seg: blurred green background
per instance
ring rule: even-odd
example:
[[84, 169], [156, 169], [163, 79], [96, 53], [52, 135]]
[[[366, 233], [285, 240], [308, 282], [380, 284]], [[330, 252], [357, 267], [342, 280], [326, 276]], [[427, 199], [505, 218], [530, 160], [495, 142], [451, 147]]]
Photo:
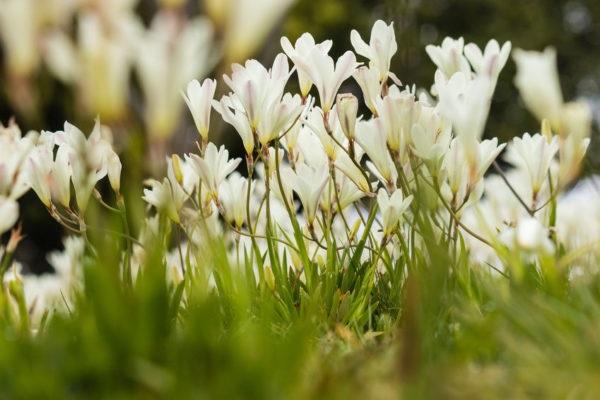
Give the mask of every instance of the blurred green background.
[[[275, 27], [255, 57], [269, 65], [275, 54], [280, 51], [279, 37], [286, 34], [292, 41], [306, 31], [311, 32], [317, 41], [333, 39], [332, 55], [336, 56], [350, 48], [350, 30], [357, 29], [363, 37], [368, 37], [373, 22], [378, 19], [394, 23], [399, 50], [392, 62], [392, 69], [404, 84], [415, 84], [419, 88], [429, 89], [433, 80], [434, 66], [427, 57], [424, 48], [428, 43], [439, 44], [445, 36], [464, 37], [466, 43], [474, 42], [483, 48], [488, 40], [494, 38], [501, 42], [510, 40], [515, 48], [540, 50], [548, 46], [557, 47], [558, 67], [565, 99], [584, 98], [591, 103], [597, 122], [600, 105], [600, 0], [529, 0], [525, 1], [483, 0], [298, 0]], [[36, 89], [43, 94], [38, 117], [33, 120], [22, 114], [9, 102], [7, 73], [0, 73], [0, 120], [5, 122], [13, 115], [24, 130], [59, 130], [66, 119], [80, 123], [82, 127], [91, 126], [92, 121], [78, 120], [77, 105], [71, 90], [42, 71], [35, 81]], [[538, 130], [537, 122], [525, 109], [512, 82], [515, 72], [515, 66], [511, 59], [502, 73], [496, 91], [486, 132], [486, 136], [497, 136], [504, 141], [515, 135]], [[37, 271], [48, 270], [45, 255], [49, 250], [60, 247], [61, 228], [47, 217], [46, 212], [30, 193], [21, 200], [24, 204], [23, 223], [28, 236], [21, 246], [19, 258]], [[186, 113], [174, 141], [191, 144], [196, 138], [191, 119]], [[592, 173], [600, 163], [596, 138], [597, 130], [595, 126], [586, 173]], [[157, 7], [153, 0], [141, 0], [136, 9], [147, 24]], [[218, 137], [232, 148], [242, 150], [236, 133], [225, 131]], [[191, 14], [203, 13], [203, 2], [189, 1], [185, 10]], [[354, 81], [349, 79], [340, 90], [360, 93]], [[213, 77], [230, 70], [227, 65], [221, 65], [214, 69]], [[220, 124], [215, 124], [216, 129], [228, 129]], [[295, 85], [295, 77], [289, 86]]]

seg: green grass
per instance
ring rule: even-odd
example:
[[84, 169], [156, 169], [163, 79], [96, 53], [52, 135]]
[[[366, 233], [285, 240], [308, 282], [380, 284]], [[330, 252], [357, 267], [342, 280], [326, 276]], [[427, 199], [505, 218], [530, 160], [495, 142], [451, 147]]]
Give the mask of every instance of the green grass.
[[[0, 349], [0, 398], [401, 398], [591, 398], [597, 393], [600, 356], [600, 279], [590, 272], [585, 279], [569, 280], [566, 269], [560, 273], [525, 265], [520, 275], [509, 272], [504, 276], [468, 262], [466, 257], [448, 253], [448, 243], [429, 238], [422, 253], [409, 260], [401, 259], [375, 280], [372, 264], [352, 257], [329, 259], [324, 267], [314, 266], [311, 288], [299, 283], [294, 273], [286, 273], [273, 266], [273, 283], [253, 283], [227, 263], [225, 244], [215, 237], [195, 269], [206, 273], [187, 274], [181, 286], [171, 288], [165, 278], [164, 253], [174, 234], [165, 222], [163, 234], [153, 244], [142, 275], [130, 286], [119, 279], [118, 254], [127, 244], [107, 235], [91, 233], [89, 239], [96, 252], [88, 251], [84, 262], [85, 288], [67, 314], [54, 314], [36, 334], [10, 318], [6, 291], [2, 298]], [[92, 211], [92, 225], [120, 230], [120, 221]], [[206, 277], [208, 271], [215, 272], [216, 289], [207, 289]]]

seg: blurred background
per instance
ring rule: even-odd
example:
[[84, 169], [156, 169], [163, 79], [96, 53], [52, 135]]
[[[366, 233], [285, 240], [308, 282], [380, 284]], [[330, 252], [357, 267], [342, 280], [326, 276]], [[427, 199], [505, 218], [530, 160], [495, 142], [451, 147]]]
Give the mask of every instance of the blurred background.
[[[369, 36], [372, 23], [379, 18], [394, 23], [399, 50], [392, 62], [392, 69], [404, 83], [427, 89], [432, 85], [434, 69], [424, 50], [426, 44], [439, 44], [445, 36], [459, 37], [483, 47], [488, 40], [512, 41], [514, 47], [539, 50], [551, 45], [557, 49], [560, 78], [565, 99], [583, 98], [591, 104], [597, 123], [600, 113], [600, 2], [596, 0], [529, 0], [525, 1], [485, 0], [134, 0], [0, 0], [0, 122], [6, 124], [13, 117], [23, 130], [60, 130], [67, 119], [88, 133], [97, 117], [112, 129], [115, 146], [123, 161], [126, 195], [140, 198], [142, 177], [159, 174], [166, 153], [191, 151], [197, 136], [191, 117], [184, 107], [181, 92], [190, 79], [218, 78], [217, 98], [226, 90], [220, 76], [230, 72], [230, 63], [255, 57], [268, 66], [280, 50], [279, 39], [283, 34], [293, 41], [305, 31], [312, 33], [317, 41], [333, 39], [332, 56], [338, 56], [350, 48], [350, 31], [355, 28], [365, 37]], [[50, 218], [32, 192], [22, 198], [22, 223], [27, 236], [16, 257], [33, 272], [47, 272], [50, 268], [45, 258], [48, 251], [61, 247], [62, 228]], [[501, 73], [485, 134], [507, 140], [516, 135], [540, 130], [536, 121], [523, 107], [513, 83], [515, 65], [511, 60]], [[243, 150], [238, 136], [213, 117], [210, 140], [227, 144], [234, 152]], [[585, 173], [593, 173], [600, 165], [596, 123]], [[357, 85], [350, 79], [341, 89], [360, 95]], [[296, 89], [292, 78], [289, 89]]]

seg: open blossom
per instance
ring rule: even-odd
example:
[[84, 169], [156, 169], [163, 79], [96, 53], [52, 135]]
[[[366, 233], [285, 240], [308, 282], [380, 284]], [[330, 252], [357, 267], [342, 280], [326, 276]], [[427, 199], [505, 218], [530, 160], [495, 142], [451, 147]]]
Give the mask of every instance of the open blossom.
[[411, 195], [405, 198], [404, 198], [401, 189], [396, 189], [390, 196], [385, 189], [381, 188], [377, 194], [377, 201], [381, 214], [384, 236], [390, 236], [398, 226], [402, 216], [412, 202], [413, 196]]
[[168, 169], [167, 176], [162, 181], [150, 180], [145, 183], [150, 187], [144, 190], [143, 200], [165, 214], [170, 219], [176, 223], [180, 223], [180, 212], [188, 196], [188, 195], [177, 180], [176, 174], [172, 159], [167, 160]]
[[372, 28], [369, 44], [365, 43], [358, 32], [352, 29], [351, 36], [351, 42], [356, 52], [370, 60], [370, 67], [375, 68], [379, 73], [379, 81], [384, 82], [390, 73], [390, 65], [391, 59], [397, 50], [397, 44], [395, 38], [393, 23], [387, 24], [381, 20], [375, 22]]
[[512, 140], [507, 152], [507, 160], [512, 163], [526, 170], [528, 174], [534, 198], [547, 182], [547, 178], [551, 163], [559, 149], [558, 137], [554, 137], [550, 140], [539, 133], [532, 135], [525, 133], [522, 138], [517, 137]]
[[216, 80], [205, 79], [202, 84], [195, 80], [190, 81], [187, 86], [186, 92], [183, 96], [186, 103], [191, 112], [197, 129], [200, 135], [204, 140], [208, 140], [208, 135], [210, 123], [210, 116], [212, 107], [212, 103], [216, 88]]
[[411, 137], [412, 149], [415, 154], [424, 159], [432, 161], [435, 163], [441, 159], [447, 150], [451, 140], [451, 131], [452, 127], [449, 121], [440, 115], [434, 107], [422, 106], [420, 112], [419, 118], [413, 123], [411, 131]]
[[[317, 44], [310, 33], [303, 33], [296, 41], [293, 47], [287, 37], [281, 37], [281, 44], [282, 48], [288, 57], [297, 65], [299, 59], [307, 59], [312, 50], [316, 47], [327, 55], [332, 45], [332, 40], [327, 40]], [[298, 69], [297, 72], [302, 97], [306, 98], [313, 84], [313, 82], [308, 74], [304, 70]]]
[[218, 149], [213, 143], [209, 143], [205, 152], [204, 157], [200, 157], [196, 155], [186, 155], [186, 159], [190, 161], [194, 169], [214, 200], [218, 200], [219, 187], [228, 175], [234, 171], [241, 162], [241, 158], [229, 159], [229, 152], [223, 145]]
[[554, 127], [558, 127], [563, 100], [556, 63], [556, 53], [554, 49], [549, 47], [544, 50], [544, 52], [526, 51], [519, 49], [515, 49], [513, 57], [517, 66], [517, 73], [515, 77], [515, 83], [523, 100], [528, 108], [540, 121], [545, 118], [549, 119]]
[[420, 112], [420, 103], [415, 99], [414, 94], [407, 89], [400, 91], [396, 86], [392, 86], [388, 94], [377, 102], [378, 114], [383, 126], [388, 146], [396, 155], [399, 159], [403, 160], [407, 146], [411, 139], [410, 133], [414, 122], [418, 119]]
[[268, 71], [262, 64], [255, 60], [247, 60], [243, 66], [238, 64], [232, 65], [232, 72], [231, 76], [224, 75], [223, 78], [225, 82], [233, 92], [246, 114], [252, 129], [256, 129], [265, 114], [271, 112], [271, 107], [283, 96], [284, 88], [287, 82], [289, 75], [289, 67], [286, 56], [281, 52], [275, 59], [271, 68]]
[[[80, 129], [66, 121], [63, 131], [59, 131], [53, 134], [54, 138], [59, 149], [68, 153], [68, 165], [70, 176], [74, 187], [77, 204], [81, 212], [85, 212], [90, 197], [97, 182], [106, 176], [110, 170], [111, 174], [109, 178], [111, 186], [120, 187], [120, 181], [120, 164], [110, 142], [110, 131], [97, 120], [91, 133], [87, 138]], [[65, 161], [58, 170], [61, 182], [65, 185], [67, 180], [65, 177], [67, 165]], [[66, 192], [65, 186], [62, 193]], [[62, 161], [57, 158], [57, 162]]]
[[476, 143], [482, 137], [490, 108], [491, 100], [490, 87], [492, 83], [489, 77], [484, 75], [479, 75], [471, 80], [467, 74], [458, 72], [454, 74], [447, 82], [443, 82], [436, 73], [436, 85], [439, 101], [437, 108], [441, 114], [451, 122], [455, 133], [467, 145], [465, 154], [469, 162], [473, 162], [476, 155]]
[[468, 200], [476, 201], [482, 193], [483, 188], [480, 184], [485, 173], [489, 167], [506, 145], [506, 144], [498, 145], [498, 139], [494, 138], [489, 140], [484, 140], [476, 145], [476, 152], [475, 161], [471, 164], [466, 162], [465, 157], [466, 150], [464, 142], [456, 138], [451, 141], [448, 151], [444, 157], [442, 164], [442, 169], [446, 174], [447, 183], [455, 203], [454, 205], [459, 205]]
[[297, 194], [304, 208], [308, 224], [312, 225], [315, 220], [321, 194], [329, 178], [328, 172], [327, 168], [312, 168], [303, 163], [296, 166], [296, 171], [287, 170], [285, 179]]
[[29, 188], [26, 182], [26, 161], [39, 135], [35, 132], [30, 132], [23, 136], [21, 130], [12, 120], [7, 127], [0, 124], [0, 194], [15, 199], [21, 197]]
[[350, 51], [345, 52], [334, 64], [333, 59], [325, 52], [321, 49], [315, 46], [306, 57], [299, 57], [295, 62], [296, 67], [308, 75], [316, 87], [319, 94], [320, 106], [326, 114], [330, 111], [334, 103], [336, 95], [342, 83], [352, 75], [357, 67], [356, 56]]
[[467, 58], [463, 55], [464, 43], [464, 38], [454, 39], [447, 36], [442, 42], [441, 46], [430, 45], [426, 46], [426, 51], [430, 58], [438, 68], [442, 72], [446, 79], [450, 79], [455, 73], [460, 72], [467, 74], [471, 72]]
[[500, 72], [504, 67], [508, 59], [511, 48], [511, 42], [505, 42], [501, 48], [496, 40], [492, 39], [487, 43], [483, 53], [481, 50], [476, 44], [472, 43], [467, 44], [464, 48], [464, 55], [468, 60], [477, 75], [485, 74], [489, 76], [494, 83], [494, 87]]

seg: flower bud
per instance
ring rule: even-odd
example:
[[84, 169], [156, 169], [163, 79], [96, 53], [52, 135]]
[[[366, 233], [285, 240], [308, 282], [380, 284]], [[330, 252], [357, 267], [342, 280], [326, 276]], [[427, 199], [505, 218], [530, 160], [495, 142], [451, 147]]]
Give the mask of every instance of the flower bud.
[[546, 138], [548, 142], [550, 142], [552, 138], [552, 130], [550, 122], [548, 119], [544, 118], [542, 121], [541, 128], [541, 134]]
[[181, 165], [181, 161], [180, 157], [176, 154], [174, 154], [171, 156], [173, 171], [177, 182], [181, 185], [183, 184], [183, 173]]
[[111, 187], [115, 193], [119, 193], [120, 189], [120, 181], [121, 175], [122, 165], [119, 158], [116, 153], [112, 152], [107, 159], [107, 172], [109, 180]]
[[337, 115], [342, 129], [347, 138], [352, 139], [354, 138], [358, 107], [358, 100], [353, 94], [347, 93], [337, 95]]

